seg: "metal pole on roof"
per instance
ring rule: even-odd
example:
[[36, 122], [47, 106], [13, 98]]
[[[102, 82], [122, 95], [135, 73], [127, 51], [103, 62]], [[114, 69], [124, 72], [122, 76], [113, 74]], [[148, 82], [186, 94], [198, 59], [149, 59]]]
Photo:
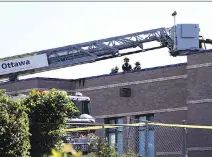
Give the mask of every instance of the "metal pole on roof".
[[173, 48], [175, 51], [176, 47], [176, 18], [177, 12], [175, 10], [172, 14], [172, 15], [174, 18], [174, 28], [173, 26], [174, 30], [173, 32], [174, 32], [173, 36], [174, 34], [174, 47]]

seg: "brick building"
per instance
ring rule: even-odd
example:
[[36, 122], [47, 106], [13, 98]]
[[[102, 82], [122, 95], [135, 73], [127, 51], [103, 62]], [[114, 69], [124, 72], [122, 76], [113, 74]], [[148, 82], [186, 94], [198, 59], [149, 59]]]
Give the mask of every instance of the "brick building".
[[[91, 98], [91, 104], [92, 115], [96, 118], [98, 122], [113, 123], [129, 123], [131, 119], [148, 120], [152, 120], [164, 123], [182, 123], [182, 120], [186, 120], [187, 124], [204, 125], [212, 125], [212, 51], [209, 50], [198, 53], [191, 54], [187, 56], [187, 63], [166, 66], [146, 69], [137, 72], [125, 73], [121, 73], [110, 75], [104, 75], [74, 80], [46, 78], [34, 78], [22, 80], [15, 82], [0, 83], [0, 88], [5, 89], [9, 92], [27, 92], [32, 89], [48, 89], [53, 88], [62, 89], [71, 92], [79, 91]], [[188, 129], [187, 141], [188, 155], [190, 157], [201, 157], [199, 156], [211, 157], [212, 147], [212, 136], [211, 131], [200, 129]], [[166, 149], [158, 147], [155, 153], [158, 157], [168, 153]], [[109, 132], [109, 137], [116, 136], [118, 140], [122, 134]], [[173, 156], [177, 155], [177, 151], [166, 155]], [[152, 131], [150, 128], [150, 139], [152, 139]], [[122, 152], [125, 146], [118, 150]], [[123, 143], [126, 141], [121, 141], [119, 142]]]

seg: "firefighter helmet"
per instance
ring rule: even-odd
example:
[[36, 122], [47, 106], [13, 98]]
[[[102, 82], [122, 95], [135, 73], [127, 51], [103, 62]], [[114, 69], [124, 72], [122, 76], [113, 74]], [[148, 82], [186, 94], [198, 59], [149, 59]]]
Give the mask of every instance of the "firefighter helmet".
[[136, 62], [135, 65], [140, 65], [140, 62]]
[[129, 61], [129, 58], [125, 57], [124, 60], [125, 61]]

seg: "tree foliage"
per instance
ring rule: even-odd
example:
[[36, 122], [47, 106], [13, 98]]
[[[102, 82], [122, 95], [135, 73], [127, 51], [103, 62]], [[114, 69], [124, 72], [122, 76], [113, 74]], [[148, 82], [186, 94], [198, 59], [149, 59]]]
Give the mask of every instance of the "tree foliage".
[[19, 100], [16, 101], [11, 98], [13, 97], [8, 96], [5, 92], [0, 90], [0, 156], [9, 157], [27, 157], [29, 153], [27, 152], [30, 148], [29, 135], [29, 120], [25, 111], [26, 109], [20, 102]]
[[67, 94], [67, 93], [57, 90], [53, 89], [47, 92], [41, 92], [33, 90], [28, 96], [28, 97], [23, 100], [23, 105], [25, 105], [28, 109], [27, 113], [30, 121], [30, 132], [32, 135], [30, 138], [31, 149], [30, 152], [32, 157], [39, 157], [45, 154], [50, 154], [51, 148], [60, 147], [62, 143], [63, 132], [61, 131], [65, 128], [66, 120], [68, 117], [72, 117], [75, 112], [77, 112], [77, 109], [73, 102], [71, 102]]

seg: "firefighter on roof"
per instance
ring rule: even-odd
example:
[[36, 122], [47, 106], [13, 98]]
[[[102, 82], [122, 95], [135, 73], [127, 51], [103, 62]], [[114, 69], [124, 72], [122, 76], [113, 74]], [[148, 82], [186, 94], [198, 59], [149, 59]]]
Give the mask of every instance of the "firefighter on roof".
[[140, 62], [136, 62], [135, 64], [134, 71], [141, 70], [141, 67]]
[[113, 68], [112, 67], [111, 72], [110, 74], [114, 74], [115, 72], [115, 68]]
[[116, 65], [115, 69], [115, 73], [118, 73], [119, 69]]
[[132, 67], [129, 63], [129, 58], [125, 57], [127, 58], [124, 58], [124, 64], [122, 65], [122, 69], [124, 72], [128, 72], [132, 70]]
[[111, 74], [119, 73], [118, 72], [119, 69], [116, 65], [116, 67], [111, 69]]

